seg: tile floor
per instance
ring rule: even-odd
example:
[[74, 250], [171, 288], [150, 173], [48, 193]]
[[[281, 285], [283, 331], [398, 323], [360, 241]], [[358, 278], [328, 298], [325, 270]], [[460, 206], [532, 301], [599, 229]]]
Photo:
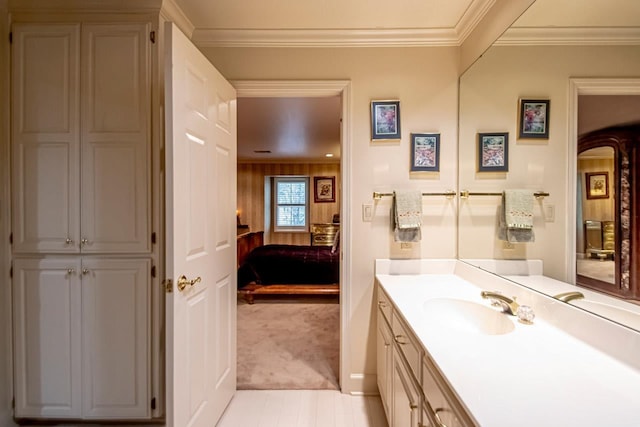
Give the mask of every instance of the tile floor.
[[331, 390], [238, 390], [216, 427], [352, 427], [387, 427], [384, 411], [379, 396], [354, 396]]

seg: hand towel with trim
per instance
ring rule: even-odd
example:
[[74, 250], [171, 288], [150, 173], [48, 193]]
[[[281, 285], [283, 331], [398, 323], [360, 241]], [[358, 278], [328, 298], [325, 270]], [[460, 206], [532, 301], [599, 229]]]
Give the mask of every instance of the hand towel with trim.
[[394, 241], [399, 242], [419, 242], [421, 238], [422, 197], [421, 191], [412, 191], [398, 192], [394, 191], [392, 211], [392, 217], [394, 233]]
[[533, 200], [534, 198], [532, 190], [505, 190], [502, 195], [502, 205], [500, 211], [498, 239], [514, 243], [519, 243], [534, 242], [535, 238], [533, 230]]

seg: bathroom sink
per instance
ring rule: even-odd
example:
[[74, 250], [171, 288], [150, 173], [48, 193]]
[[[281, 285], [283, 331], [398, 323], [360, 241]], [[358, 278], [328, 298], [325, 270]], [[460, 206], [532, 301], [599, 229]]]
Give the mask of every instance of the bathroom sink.
[[640, 330], [640, 313], [635, 312], [604, 303], [583, 299], [569, 301], [569, 304], [585, 309], [593, 313], [610, 319], [614, 321], [625, 325], [637, 330]]
[[426, 315], [429, 322], [434, 322], [439, 327], [452, 329], [463, 332], [470, 333], [488, 335], [496, 335], [507, 334], [515, 329], [514, 323], [510, 316], [495, 309], [489, 306], [471, 301], [453, 298], [434, 298], [426, 301], [423, 306]]

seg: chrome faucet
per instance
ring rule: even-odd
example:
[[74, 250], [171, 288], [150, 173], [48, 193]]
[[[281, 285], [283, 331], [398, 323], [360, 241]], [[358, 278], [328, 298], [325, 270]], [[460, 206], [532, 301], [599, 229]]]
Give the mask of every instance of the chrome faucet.
[[571, 292], [566, 292], [558, 294], [552, 297], [554, 298], [567, 303], [573, 300], [579, 299], [583, 299], [585, 295], [580, 292], [574, 291], [569, 291]]
[[515, 297], [512, 299], [505, 296], [497, 292], [485, 291], [481, 291], [481, 297], [489, 300], [493, 303], [498, 304], [502, 309], [502, 311], [511, 315], [517, 315], [517, 311], [520, 305], [515, 301]]

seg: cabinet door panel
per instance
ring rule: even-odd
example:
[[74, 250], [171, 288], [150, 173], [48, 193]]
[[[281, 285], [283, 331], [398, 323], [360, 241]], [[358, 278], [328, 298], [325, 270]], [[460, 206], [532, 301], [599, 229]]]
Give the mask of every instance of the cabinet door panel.
[[12, 48], [12, 174], [14, 253], [40, 252], [67, 253], [78, 252], [79, 220], [79, 85], [78, 81], [80, 26], [76, 24], [15, 24], [13, 28], [14, 40]]
[[149, 33], [149, 25], [142, 23], [124, 24], [88, 24], [83, 26], [82, 41], [82, 112], [82, 236], [84, 253], [109, 252], [147, 252], [151, 251], [150, 234], [150, 103], [151, 99]]
[[83, 374], [83, 410], [85, 418], [140, 418], [149, 416], [149, 325], [150, 259], [90, 259], [84, 258], [82, 264], [82, 332], [84, 369]]
[[419, 427], [421, 414], [420, 405], [420, 395], [413, 383], [400, 353], [394, 347], [393, 354], [393, 396], [392, 423], [392, 427], [403, 427], [407, 426], [414, 427]]
[[76, 257], [63, 259], [15, 259], [14, 264], [13, 293], [15, 404], [15, 417], [73, 418], [81, 415], [81, 383], [79, 366], [81, 362], [80, 329], [80, 304], [81, 297], [79, 273], [80, 264]]

